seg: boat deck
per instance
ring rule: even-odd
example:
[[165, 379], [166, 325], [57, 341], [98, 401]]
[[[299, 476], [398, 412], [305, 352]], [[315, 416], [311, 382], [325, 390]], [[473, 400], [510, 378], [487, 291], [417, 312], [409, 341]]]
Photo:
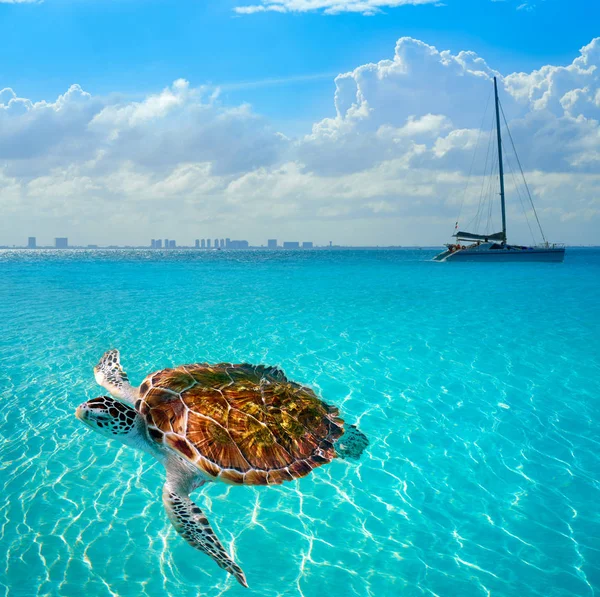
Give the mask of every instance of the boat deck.
[[478, 262], [562, 262], [564, 259], [565, 250], [564, 246], [558, 246], [526, 247], [510, 245], [499, 246], [492, 243], [485, 243], [478, 245], [473, 245], [462, 248], [452, 250], [450, 247], [445, 251], [435, 256], [433, 261]]

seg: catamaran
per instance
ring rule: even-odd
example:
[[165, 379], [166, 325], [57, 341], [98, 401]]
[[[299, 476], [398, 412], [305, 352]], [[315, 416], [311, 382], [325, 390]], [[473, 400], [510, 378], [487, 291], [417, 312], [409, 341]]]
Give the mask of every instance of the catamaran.
[[[543, 243], [533, 246], [511, 245], [507, 243], [507, 236], [503, 153], [500, 120], [500, 104], [496, 77], [494, 77], [495, 121], [500, 192], [502, 230], [498, 232], [484, 233], [479, 233], [460, 231], [456, 222], [454, 237], [457, 242], [446, 245], [447, 249], [434, 257], [434, 261], [473, 262], [562, 262], [564, 258], [565, 248], [562, 244], [551, 244], [546, 239], [537, 216], [522, 169], [519, 165], [529, 200], [543, 239]], [[488, 222], [491, 217], [491, 206], [490, 204]], [[508, 131], [508, 124], [505, 117], [504, 122]], [[518, 162], [518, 157], [513, 143], [513, 148]], [[509, 129], [509, 135], [512, 143], [512, 137]]]

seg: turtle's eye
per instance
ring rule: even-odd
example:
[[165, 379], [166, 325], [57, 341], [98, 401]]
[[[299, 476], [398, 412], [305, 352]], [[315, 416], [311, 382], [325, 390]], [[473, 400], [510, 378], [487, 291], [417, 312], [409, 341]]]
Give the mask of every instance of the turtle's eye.
[[107, 399], [104, 397], [98, 397], [87, 401], [85, 404], [86, 407], [91, 410], [107, 410], [108, 406], [107, 403]]
[[106, 405], [102, 403], [88, 403], [87, 405], [89, 410], [99, 411], [106, 410]]

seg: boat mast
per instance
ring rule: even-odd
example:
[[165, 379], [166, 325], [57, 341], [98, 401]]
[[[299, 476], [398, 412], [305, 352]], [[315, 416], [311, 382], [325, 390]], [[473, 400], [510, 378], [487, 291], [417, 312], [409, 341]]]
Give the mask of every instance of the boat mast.
[[499, 103], [496, 77], [494, 77], [495, 108], [496, 112], [497, 138], [498, 149], [499, 169], [500, 189], [502, 224], [502, 229], [504, 244], [507, 239], [506, 232], [505, 197], [503, 164], [502, 153], [502, 146], [499, 109]]

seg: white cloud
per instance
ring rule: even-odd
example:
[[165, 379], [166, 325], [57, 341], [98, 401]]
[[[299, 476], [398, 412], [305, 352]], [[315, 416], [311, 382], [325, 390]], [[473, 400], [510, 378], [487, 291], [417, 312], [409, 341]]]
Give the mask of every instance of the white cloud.
[[[421, 5], [432, 4], [438, 7], [443, 7], [447, 4], [439, 0], [260, 0], [261, 4], [254, 4], [235, 7], [234, 11], [239, 14], [245, 15], [268, 12], [291, 13], [321, 12], [325, 14], [336, 14], [348, 12], [353, 13], [361, 13], [368, 16], [380, 13], [387, 9], [410, 5]], [[516, 5], [516, 11], [533, 12], [537, 5], [529, 0]], [[506, 0], [491, 0], [491, 2], [503, 2]]]
[[[317, 121], [306, 135], [289, 140], [248, 105], [225, 106], [214, 88], [194, 87], [180, 78], [167, 88], [136, 101], [91, 95], [75, 84], [54, 101], [34, 102], [7, 88], [0, 92], [0, 243], [21, 243], [29, 234], [38, 234], [42, 243], [62, 233], [81, 243], [146, 243], [150, 237], [165, 236], [188, 242], [199, 236], [247, 237], [258, 244], [271, 235], [351, 243], [438, 243], [446, 240], [461, 202], [477, 205], [482, 173], [476, 163], [469, 193], [464, 192], [475, 146], [486, 134], [480, 131], [482, 111], [490, 95], [492, 76], [498, 76], [502, 101], [548, 236], [557, 241], [596, 242], [600, 211], [600, 38], [592, 41], [569, 66], [548, 65], [529, 73], [500, 74], [475, 53], [441, 51], [419, 40], [401, 38], [391, 59], [360, 66], [335, 78], [335, 116]], [[526, 224], [516, 201], [510, 203], [509, 216], [515, 240], [527, 241]]]
[[[413, 165], [436, 168], [447, 167], [468, 167], [487, 98], [489, 116], [491, 112], [492, 77], [498, 77], [504, 112], [512, 124], [513, 135], [524, 163], [531, 167], [564, 171], [574, 168], [591, 171], [598, 165], [594, 155], [598, 152], [600, 108], [597, 101], [600, 84], [600, 37], [581, 49], [579, 57], [566, 67], [546, 66], [531, 73], [514, 73], [504, 77], [473, 52], [459, 52], [456, 56], [409, 37], [397, 41], [394, 59], [361, 66], [336, 78], [336, 116], [315, 124], [312, 132], [303, 142], [304, 161], [312, 168], [323, 172], [370, 167], [374, 163], [396, 155], [401, 145]], [[387, 132], [390, 126], [410, 132], [394, 139]], [[426, 126], [437, 125], [428, 139]]]
[[33, 102], [20, 98], [11, 90], [2, 90], [0, 109], [0, 163], [6, 159], [8, 171], [26, 177], [84, 161], [92, 163], [97, 170], [113, 169], [120, 163], [128, 161], [139, 167], [162, 171], [187, 162], [208, 162], [216, 172], [242, 171], [278, 161], [287, 143], [283, 137], [272, 130], [266, 121], [253, 113], [249, 106], [223, 107], [218, 101], [217, 93], [200, 88], [191, 90], [186, 80], [176, 80], [172, 86], [139, 102], [121, 101], [117, 98], [92, 97], [75, 84], [54, 102]]
[[233, 10], [239, 14], [253, 14], [257, 13], [270, 11], [283, 13], [287, 11], [285, 7], [271, 4], [272, 5], [253, 5], [237, 7]]
[[454, 150], [463, 151], [475, 150], [477, 139], [479, 136], [479, 131], [472, 129], [454, 129], [446, 136], [437, 138], [433, 146], [433, 152], [436, 157], [441, 158], [445, 156], [450, 152]]
[[297, 13], [319, 11], [329, 14], [335, 14], [345, 12], [361, 13], [366, 15], [370, 15], [380, 12], [386, 8], [394, 8], [407, 5], [416, 5], [433, 4], [443, 6], [438, 0], [261, 0], [262, 4], [237, 7], [233, 10], [239, 14], [251, 14], [270, 11], [284, 13], [288, 12]]
[[518, 100], [528, 104], [534, 110], [548, 110], [556, 115], [569, 115], [575, 118], [579, 115], [589, 118], [600, 118], [600, 104], [597, 100], [597, 96], [600, 85], [600, 38], [596, 38], [581, 49], [581, 54], [570, 64], [566, 66], [556, 66], [548, 65], [529, 73], [513, 73], [505, 77], [505, 84], [508, 92]]

